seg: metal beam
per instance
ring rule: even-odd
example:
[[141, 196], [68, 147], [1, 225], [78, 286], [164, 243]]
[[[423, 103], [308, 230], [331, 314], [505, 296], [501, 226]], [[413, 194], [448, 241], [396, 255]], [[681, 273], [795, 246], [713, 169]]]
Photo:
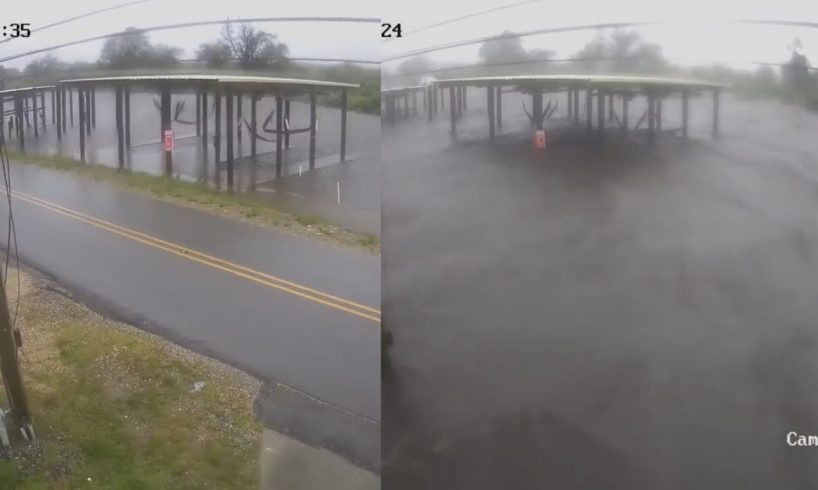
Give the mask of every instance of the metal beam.
[[131, 149], [131, 115], [130, 92], [130, 85], [125, 85], [124, 90], [124, 124], [125, 142], [126, 148]]
[[90, 125], [94, 130], [96, 127], [96, 99], [95, 95], [96, 91], [95, 88], [91, 88], [90, 91], [91, 95], [90, 99], [91, 109]]
[[89, 135], [91, 134], [92, 122], [92, 112], [91, 108], [92, 106], [92, 102], [91, 89], [86, 89], [85, 98], [85, 110], [86, 134]]
[[346, 159], [346, 150], [347, 128], [347, 121], [348, 99], [348, 93], [346, 89], [343, 89], [341, 97], [341, 138], [340, 161], [345, 163]]
[[543, 95], [541, 91], [536, 90], [532, 94], [532, 124], [535, 130], [539, 130], [542, 129], [543, 111]]
[[[164, 132], [168, 130], [172, 130], [171, 105], [171, 98], [170, 87], [167, 85], [163, 85], [160, 90], [161, 123], [162, 129], [162, 140], [164, 145]], [[172, 176], [172, 151], [165, 151], [165, 169], [164, 174], [167, 178]]]
[[39, 139], [39, 132], [38, 109], [38, 97], [35, 91], [32, 95], [32, 116], [34, 128], [34, 133], [35, 139]]
[[215, 120], [214, 149], [215, 174], [214, 178], [217, 189], [221, 186], [221, 172], [220, 168], [221, 150], [221, 145], [222, 127], [221, 123], [222, 119], [221, 109], [222, 99], [221, 89], [217, 87], [214, 91], [215, 103]]
[[236, 99], [237, 115], [236, 119], [237, 129], [237, 139], [239, 144], [241, 144], [242, 138], [242, 129], [243, 107], [243, 93], [239, 90], [236, 95]]
[[682, 91], [682, 126], [681, 130], [683, 139], [687, 139], [688, 137], [688, 92], [686, 89]]
[[200, 89], [202, 109], [201, 110], [201, 143], [206, 155], [208, 148], [208, 111], [207, 90], [204, 88]]
[[84, 91], [83, 89], [78, 87], [77, 91], [78, 105], [78, 125], [80, 140], [80, 156], [82, 162], [86, 162], [85, 146], [86, 146], [85, 112]]
[[[63, 124], [62, 109], [62, 89], [59, 85], [56, 86], [54, 91], [55, 95], [55, 100], [54, 100], [56, 115], [55, 117], [57, 133], [57, 137], [58, 141], [62, 141]], [[2, 128], [2, 117], [0, 117], [0, 128]], [[2, 114], [2, 108], [0, 108], [0, 114]], [[2, 104], [2, 100], [0, 100], [0, 104]]]
[[496, 101], [497, 105], [497, 127], [502, 129], [503, 125], [503, 85], [498, 85], [496, 89], [497, 93], [494, 100]]
[[123, 90], [121, 86], [117, 86], [115, 94], [115, 110], [117, 139], [118, 161], [118, 167], [120, 170], [124, 168], [124, 138], [123, 115]]
[[652, 144], [655, 140], [655, 116], [654, 118], [655, 110], [655, 98], [652, 93], [648, 93], [648, 110], [647, 114], [648, 124], [648, 141]]
[[491, 86], [486, 86], [487, 100], [487, 107], [489, 123], [489, 135], [492, 140], [495, 138], [495, 118], [494, 109], [495, 105], [494, 101], [495, 97], [495, 87]]
[[202, 107], [201, 100], [201, 94], [198, 90], [195, 95], [196, 101], [196, 136], [201, 136], [201, 105]]
[[579, 125], [579, 119], [580, 115], [579, 108], [579, 89], [574, 89], [573, 92], [573, 106], [574, 125], [577, 126]]
[[621, 128], [623, 133], [627, 133], [629, 124], [628, 119], [628, 108], [629, 98], [627, 94], [623, 94], [622, 101], [622, 111], [623, 115], [622, 120], [622, 124]]
[[[282, 176], [282, 163], [283, 165], [282, 156], [282, 142], [283, 116], [282, 112], [283, 108], [283, 97], [282, 90], [279, 88], [276, 93], [276, 177], [278, 178]], [[312, 96], [311, 98], [311, 104], [313, 101]]]
[[310, 138], [309, 161], [310, 170], [314, 170], [315, 166], [316, 145], [317, 115], [317, 107], [315, 90], [310, 90], [310, 112], [311, 110], [310, 119]]
[[606, 123], [605, 116], [605, 94], [603, 90], [598, 90], [597, 105], [598, 112], [597, 116], [598, 132], [600, 139], [604, 138], [605, 128]]
[[227, 175], [227, 185], [228, 191], [233, 191], [234, 163], [234, 108], [235, 96], [229, 88], [225, 96], [226, 102], [226, 110], [225, 114], [226, 128], [226, 153]]
[[714, 89], [713, 94], [713, 116], [712, 137], [715, 139], [719, 137], [719, 107], [720, 89]]
[[285, 149], [290, 149], [290, 135], [289, 131], [290, 123], [290, 100], [286, 99], [284, 102], [284, 116], [286, 121], [284, 141], [285, 145]]
[[449, 90], [450, 108], [450, 115], [451, 119], [450, 124], [450, 132], [451, 136], [456, 136], [456, 120], [457, 116], [456, 109], [456, 94], [455, 96], [456, 86], [451, 86]]
[[257, 164], [256, 160], [257, 152], [257, 104], [258, 94], [254, 92], [251, 92], [251, 129], [251, 154], [252, 158], [251, 167], [251, 176], [249, 186], [250, 191], [255, 191], [257, 176]]

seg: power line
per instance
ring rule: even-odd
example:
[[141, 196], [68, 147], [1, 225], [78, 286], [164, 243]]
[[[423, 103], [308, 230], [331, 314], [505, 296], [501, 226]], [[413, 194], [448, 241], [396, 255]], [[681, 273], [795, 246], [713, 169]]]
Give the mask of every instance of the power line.
[[[503, 35], [495, 35], [454, 42], [398, 54], [393, 56], [384, 58], [382, 62], [388, 62], [432, 52], [491, 41], [496, 41], [538, 35], [597, 29], [608, 29], [624, 27], [633, 27], [662, 24], [668, 21], [638, 21], [636, 22], [618, 22], [540, 29]], [[818, 28], [818, 23], [797, 21], [740, 19], [727, 21], [729, 23], [763, 25], [772, 25], [794, 27]]]
[[642, 22], [621, 22], [562, 27], [540, 29], [515, 33], [495, 35], [454, 42], [408, 52], [384, 58], [382, 62], [388, 62], [432, 52], [491, 41], [497, 41], [505, 39], [512, 39], [536, 35], [569, 32], [596, 29], [605, 29], [653, 24], [659, 22], [653, 21], [644, 21]]
[[[463, 20], [498, 11], [516, 7], [524, 5], [542, 2], [544, 0], [527, 0], [525, 1], [502, 6], [450, 19], [432, 24], [404, 33], [403, 37], [409, 34], [414, 34], [426, 30], [456, 22]], [[396, 41], [400, 38], [385, 38], [384, 42]]]
[[[90, 12], [46, 25], [35, 29], [31, 29], [31, 33], [42, 31], [54, 27], [102, 13], [149, 1], [150, 0], [137, 0]], [[7, 39], [0, 41], [1, 44], [19, 38], [7, 38]]]
[[133, 29], [69, 42], [17, 54], [0, 59], [0, 63], [32, 55], [65, 47], [111, 38], [163, 30], [177, 29], [244, 22], [255, 23], [286, 22], [326, 22], [349, 23], [380, 23], [380, 19], [376, 18], [350, 17], [266, 17], [261, 18], [237, 19], [233, 20], [203, 21], [163, 25], [151, 27]]
[[465, 69], [513, 65], [517, 65], [539, 63], [566, 62], [604, 61], [626, 60], [633, 57], [589, 57], [587, 58], [544, 58], [504, 62], [481, 63], [429, 70], [423, 70], [409, 73], [405, 73], [383, 76], [385, 79], [426, 74], [440, 73]]
[[[381, 64], [381, 61], [366, 60], [352, 59], [330, 58], [295, 57], [287, 57], [285, 58], [273, 57], [265, 58], [270, 61], [295, 61], [318, 62], [354, 63], [363, 64]], [[179, 62], [200, 62], [204, 60], [192, 58], [190, 59], [180, 59]], [[238, 58], [231, 58], [232, 61], [236, 61]]]

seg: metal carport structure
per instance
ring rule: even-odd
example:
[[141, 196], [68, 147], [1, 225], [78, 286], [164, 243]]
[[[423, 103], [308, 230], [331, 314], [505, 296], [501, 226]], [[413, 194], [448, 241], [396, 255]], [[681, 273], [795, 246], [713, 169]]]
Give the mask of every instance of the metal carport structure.
[[[133, 87], [146, 88], [158, 92], [160, 119], [157, 126], [160, 136], [171, 129], [171, 122], [176, 118], [172, 115], [171, 98], [174, 92], [194, 93], [196, 97], [196, 135], [201, 138], [201, 144], [206, 152], [212, 141], [216, 157], [216, 184], [220, 185], [221, 146], [223, 129], [225, 134], [227, 187], [232, 190], [234, 167], [234, 129], [239, 142], [241, 138], [241, 124], [234, 128], [234, 103], [246, 95], [250, 95], [250, 124], [245, 120], [250, 134], [252, 158], [256, 156], [256, 144], [259, 134], [256, 113], [256, 102], [268, 94], [275, 97], [275, 118], [274, 131], [276, 151], [276, 178], [282, 174], [282, 150], [289, 148], [290, 134], [310, 132], [309, 167], [314, 169], [317, 113], [316, 95], [332, 92], [341, 92], [341, 127], [340, 162], [346, 161], [347, 112], [348, 90], [358, 88], [355, 84], [306, 79], [271, 77], [204, 75], [155, 75], [110, 77], [61, 80], [53, 87], [56, 128], [58, 141], [66, 131], [68, 118], [73, 123], [74, 116], [72, 91], [77, 90], [80, 152], [81, 161], [86, 161], [86, 138], [93, 132], [96, 117], [95, 90], [99, 87], [113, 87], [115, 91], [115, 114], [119, 168], [124, 168], [126, 149], [131, 149], [131, 111], [130, 94]], [[293, 129], [289, 127], [290, 98], [309, 94], [310, 104], [310, 125], [302, 129]], [[212, 138], [208, 138], [208, 96], [214, 102], [215, 126]], [[172, 175], [173, 159], [171, 151], [165, 151], [165, 175]], [[225, 128], [222, 128], [221, 113], [224, 98]], [[241, 120], [241, 104], [237, 104], [236, 116]]]
[[[662, 100], [674, 94], [680, 94], [682, 99], [682, 137], [687, 139], [688, 117], [688, 96], [713, 92], [713, 116], [712, 135], [717, 138], [719, 131], [719, 93], [728, 85], [704, 81], [648, 76], [576, 75], [516, 75], [444, 79], [434, 82], [434, 90], [449, 90], [451, 126], [451, 135], [457, 135], [456, 122], [466, 108], [463, 103], [466, 87], [473, 86], [486, 89], [490, 139], [495, 137], [495, 126], [502, 127], [502, 93], [509, 92], [503, 88], [511, 86], [511, 91], [532, 94], [532, 112], [529, 116], [533, 127], [538, 130], [543, 128], [543, 119], [550, 118], [557, 106], [543, 108], [543, 93], [565, 93], [568, 117], [576, 127], [580, 124], [580, 92], [585, 91], [585, 109], [586, 129], [589, 134], [593, 132], [593, 99], [597, 97], [597, 133], [601, 138], [605, 132], [605, 102], [607, 97], [609, 121], [616, 120], [623, 134], [628, 131], [627, 109], [629, 101], [637, 96], [646, 96], [649, 107], [637, 123], [636, 129], [647, 119], [649, 142], [654, 140], [656, 130], [661, 128], [662, 119], [661, 114]], [[623, 119], [619, 120], [614, 109], [614, 97], [621, 98]]]

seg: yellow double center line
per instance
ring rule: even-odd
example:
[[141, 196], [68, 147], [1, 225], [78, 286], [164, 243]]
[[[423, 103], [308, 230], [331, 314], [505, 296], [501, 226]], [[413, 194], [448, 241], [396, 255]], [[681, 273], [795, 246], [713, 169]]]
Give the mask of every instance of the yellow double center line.
[[348, 300], [274, 276], [264, 273], [185, 247], [133, 230], [120, 226], [15, 190], [11, 196], [21, 200], [118, 235], [199, 263], [302, 298], [376, 322], [380, 323], [380, 310]]

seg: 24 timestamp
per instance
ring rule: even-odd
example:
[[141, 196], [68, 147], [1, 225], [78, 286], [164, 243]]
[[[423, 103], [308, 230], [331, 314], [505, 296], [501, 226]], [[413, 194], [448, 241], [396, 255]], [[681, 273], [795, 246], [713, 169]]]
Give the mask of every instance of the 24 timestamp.
[[31, 23], [11, 23], [9, 24], [0, 25], [0, 29], [2, 32], [2, 38], [25, 38], [30, 37], [31, 33], [30, 27]]

